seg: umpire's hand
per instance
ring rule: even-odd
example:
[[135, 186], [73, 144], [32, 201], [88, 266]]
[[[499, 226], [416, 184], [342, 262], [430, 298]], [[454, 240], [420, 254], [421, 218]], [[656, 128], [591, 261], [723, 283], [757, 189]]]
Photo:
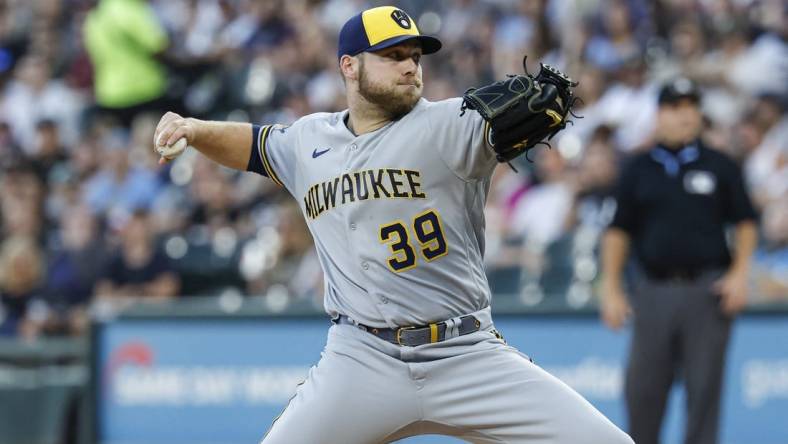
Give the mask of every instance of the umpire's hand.
[[154, 148], [161, 157], [158, 163], [163, 164], [176, 158], [184, 152], [187, 146], [193, 142], [195, 135], [195, 125], [193, 119], [185, 118], [173, 112], [167, 112], [160, 120], [156, 128], [154, 135]]
[[729, 316], [733, 316], [739, 313], [745, 306], [747, 301], [748, 279], [747, 273], [731, 270], [714, 283], [714, 289], [721, 299], [721, 306], [723, 311]]
[[620, 329], [631, 314], [631, 309], [626, 295], [621, 288], [620, 284], [609, 283], [603, 286], [603, 294], [601, 300], [601, 316], [604, 323], [610, 328], [614, 330]]

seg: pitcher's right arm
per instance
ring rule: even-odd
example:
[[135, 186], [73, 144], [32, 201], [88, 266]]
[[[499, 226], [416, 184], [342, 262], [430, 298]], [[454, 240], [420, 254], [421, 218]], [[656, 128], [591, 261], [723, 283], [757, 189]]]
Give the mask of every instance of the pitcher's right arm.
[[[187, 145], [193, 147], [212, 160], [225, 166], [235, 169], [245, 171], [249, 163], [253, 142], [253, 126], [247, 123], [207, 121], [191, 118], [185, 118], [173, 112], [168, 112], [161, 118], [154, 135], [154, 145], [161, 156], [160, 163], [164, 163], [177, 157], [181, 154]], [[178, 143], [181, 138], [185, 138], [186, 144]]]

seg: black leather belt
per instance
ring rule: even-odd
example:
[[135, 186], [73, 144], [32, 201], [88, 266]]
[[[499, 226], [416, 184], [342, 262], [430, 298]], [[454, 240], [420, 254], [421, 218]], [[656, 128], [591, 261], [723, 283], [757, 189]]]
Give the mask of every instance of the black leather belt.
[[657, 281], [693, 281], [699, 278], [706, 270], [701, 268], [694, 268], [690, 269], [649, 269], [645, 270], [646, 275], [651, 279]]
[[[471, 315], [461, 316], [457, 323], [453, 320], [445, 321], [424, 326], [414, 326], [402, 327], [394, 329], [388, 328], [377, 328], [355, 323], [346, 316], [342, 315], [332, 321], [337, 324], [353, 325], [378, 337], [379, 338], [400, 346], [415, 346], [432, 343], [440, 342], [448, 338], [459, 336], [479, 331], [481, 324], [479, 320]], [[451, 331], [447, 338], [447, 331], [451, 327]]]

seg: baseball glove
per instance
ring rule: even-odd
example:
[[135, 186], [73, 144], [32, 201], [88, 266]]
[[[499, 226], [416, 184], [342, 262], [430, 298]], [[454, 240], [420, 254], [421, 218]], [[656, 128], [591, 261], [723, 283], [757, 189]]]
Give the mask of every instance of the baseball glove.
[[463, 96], [462, 114], [469, 108], [477, 111], [487, 123], [487, 133], [488, 141], [496, 153], [498, 162], [507, 162], [524, 153], [545, 138], [549, 139], [566, 126], [567, 118], [577, 98], [573, 95], [572, 88], [578, 84], [558, 70], [542, 63], [539, 73], [535, 76], [530, 75], [525, 68], [525, 57], [523, 63], [526, 75], [509, 75], [506, 80], [477, 88], [469, 88]]

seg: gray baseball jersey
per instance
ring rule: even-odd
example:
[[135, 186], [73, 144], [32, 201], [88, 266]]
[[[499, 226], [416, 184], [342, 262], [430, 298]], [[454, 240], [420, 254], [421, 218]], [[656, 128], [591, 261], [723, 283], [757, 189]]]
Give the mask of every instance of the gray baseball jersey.
[[356, 136], [345, 125], [346, 112], [313, 114], [300, 119], [290, 126], [255, 127], [255, 151], [264, 174], [286, 188], [299, 202], [310, 229], [325, 276], [325, 309], [331, 315], [344, 314], [360, 323], [376, 327], [422, 325], [474, 312], [490, 305], [490, 291], [483, 268], [484, 234], [483, 210], [491, 174], [496, 164], [495, 154], [485, 141], [485, 121], [475, 112], [460, 114], [461, 98], [437, 102], [421, 99], [411, 112], [373, 132]]

